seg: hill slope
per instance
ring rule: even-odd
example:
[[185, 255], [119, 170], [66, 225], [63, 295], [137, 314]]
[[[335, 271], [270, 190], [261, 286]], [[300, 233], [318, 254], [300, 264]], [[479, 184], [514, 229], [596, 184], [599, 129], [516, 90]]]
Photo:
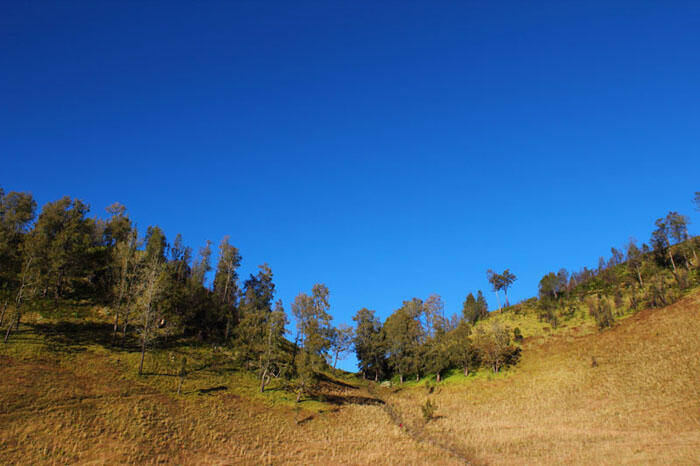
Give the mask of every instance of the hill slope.
[[[478, 377], [442, 385], [430, 396], [438, 405], [438, 418], [425, 427], [434, 436], [445, 437], [469, 450], [475, 457], [491, 464], [567, 463], [571, 464], [670, 463], [693, 464], [700, 462], [700, 295], [695, 293], [666, 308], [645, 310], [630, 317], [607, 331], [580, 336], [552, 336], [526, 341], [521, 363], [506, 374], [490, 377]], [[421, 416], [419, 406], [428, 396], [426, 389], [399, 390], [391, 398], [391, 403], [407, 417], [417, 421]]]
[[[30, 316], [11, 344], [0, 347], [0, 460], [3, 464], [70, 463], [305, 464], [388, 464], [458, 463], [467, 457], [475, 463], [504, 464], [698, 463], [700, 457], [700, 294], [695, 293], [666, 308], [642, 311], [601, 332], [575, 331], [525, 339], [522, 362], [507, 372], [493, 376], [483, 371], [475, 376], [453, 375], [429, 394], [422, 383], [391, 388], [369, 387], [358, 381], [325, 380], [323, 402], [309, 401], [295, 406], [282, 391], [274, 387], [264, 395], [256, 394], [257, 382], [227, 367], [225, 354], [214, 360], [198, 361], [185, 382], [182, 395], [176, 395], [178, 379], [168, 367], [168, 349], [153, 352], [149, 366], [153, 371], [141, 379], [133, 376], [138, 354], [99, 344], [100, 323], [75, 328], [64, 322], [43, 322], [39, 316]], [[419, 407], [428, 397], [438, 404], [437, 419], [424, 425]], [[90, 332], [90, 338], [79, 338], [79, 332]]]

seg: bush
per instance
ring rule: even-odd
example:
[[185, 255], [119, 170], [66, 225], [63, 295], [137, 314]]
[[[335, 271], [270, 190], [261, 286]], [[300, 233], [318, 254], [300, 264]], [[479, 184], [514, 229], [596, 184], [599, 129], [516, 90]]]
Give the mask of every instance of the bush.
[[523, 336], [519, 327], [516, 327], [513, 332], [514, 336], [514, 340], [519, 343], [521, 343], [523, 340]]
[[433, 419], [434, 419], [437, 408], [437, 404], [433, 402], [429, 399], [427, 399], [424, 405], [421, 406], [421, 410], [423, 415], [423, 417], [426, 423]]

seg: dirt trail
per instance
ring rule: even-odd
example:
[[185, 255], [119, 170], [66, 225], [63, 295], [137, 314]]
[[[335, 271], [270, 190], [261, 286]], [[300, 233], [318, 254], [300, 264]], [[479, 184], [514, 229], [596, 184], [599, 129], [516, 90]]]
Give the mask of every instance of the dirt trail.
[[415, 441], [419, 443], [426, 443], [447, 453], [468, 465], [476, 466], [485, 464], [485, 463], [475, 460], [472, 455], [463, 448], [446, 438], [442, 439], [437, 439], [430, 435], [424, 427], [415, 424], [411, 425], [402, 417], [398, 409], [389, 399], [386, 395], [382, 395], [377, 388], [370, 384], [367, 388], [367, 393], [371, 396], [381, 401], [382, 408], [387, 414], [395, 425], [400, 428]]

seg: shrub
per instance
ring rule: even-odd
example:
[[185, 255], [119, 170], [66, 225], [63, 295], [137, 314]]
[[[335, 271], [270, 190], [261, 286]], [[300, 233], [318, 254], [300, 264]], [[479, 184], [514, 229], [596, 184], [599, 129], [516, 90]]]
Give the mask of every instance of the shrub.
[[437, 408], [437, 404], [433, 402], [429, 399], [427, 399], [424, 405], [421, 406], [421, 410], [423, 415], [423, 417], [426, 423], [433, 419], [434, 419]]

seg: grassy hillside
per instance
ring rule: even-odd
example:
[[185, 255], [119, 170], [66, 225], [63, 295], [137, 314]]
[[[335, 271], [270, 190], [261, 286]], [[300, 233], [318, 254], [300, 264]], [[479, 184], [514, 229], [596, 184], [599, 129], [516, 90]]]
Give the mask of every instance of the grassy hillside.
[[[325, 378], [321, 399], [294, 404], [293, 395], [274, 385], [264, 394], [257, 393], [257, 379], [236, 370], [225, 351], [182, 344], [149, 352], [145, 377], [134, 376], [139, 354], [133, 349], [113, 349], [109, 344], [109, 326], [98, 315], [88, 320], [80, 309], [64, 312], [62, 319], [50, 319], [31, 313], [11, 344], [1, 346], [0, 410], [0, 461], [4, 464], [68, 463], [307, 464], [385, 464], [472, 463], [505, 464], [698, 463], [700, 454], [700, 293], [694, 292], [667, 308], [646, 310], [618, 320], [613, 328], [598, 332], [590, 319], [573, 320], [548, 332], [534, 314], [523, 309], [493, 316], [521, 328], [526, 335], [521, 363], [495, 376], [484, 370], [466, 377], [457, 372], [429, 390], [424, 380], [399, 387], [368, 386], [350, 376]], [[188, 357], [188, 373], [178, 396], [177, 362], [182, 354]], [[438, 405], [436, 418], [426, 424], [420, 408], [428, 398]]]
[[[30, 314], [10, 344], [0, 346], [0, 464], [76, 463], [105, 464], [125, 463], [138, 464], [172, 463], [179, 464], [273, 464], [382, 463], [392, 456], [407, 464], [436, 463], [450, 464], [451, 460], [439, 449], [406, 436], [383, 412], [378, 400], [361, 386], [327, 376], [323, 382], [321, 401], [307, 400], [294, 404], [294, 395], [273, 385], [263, 394], [258, 394], [258, 381], [249, 374], [235, 371], [226, 352], [179, 344], [176, 350], [160, 349], [148, 353], [145, 377], [135, 376], [139, 355], [136, 349], [119, 350], [109, 346], [109, 325], [98, 317], [87, 320], [84, 309], [64, 313], [63, 319], [48, 319], [36, 313]], [[188, 357], [188, 373], [179, 397], [176, 392], [179, 381], [177, 365], [171, 361], [183, 353]]]
[[[415, 424], [422, 423], [420, 407], [428, 397], [438, 404], [437, 418], [424, 428], [433, 436], [464, 447], [476, 458], [490, 464], [619, 464], [624, 463], [697, 464], [700, 459], [700, 294], [693, 293], [667, 308], [646, 310], [630, 316], [610, 329], [600, 332], [582, 324], [561, 328], [546, 338], [536, 336], [525, 340], [522, 361], [506, 373], [493, 376], [484, 373], [468, 378], [455, 375], [431, 393], [419, 384], [393, 393], [389, 399], [396, 409]], [[538, 336], [537, 321], [522, 314], [514, 316], [514, 322]]]

